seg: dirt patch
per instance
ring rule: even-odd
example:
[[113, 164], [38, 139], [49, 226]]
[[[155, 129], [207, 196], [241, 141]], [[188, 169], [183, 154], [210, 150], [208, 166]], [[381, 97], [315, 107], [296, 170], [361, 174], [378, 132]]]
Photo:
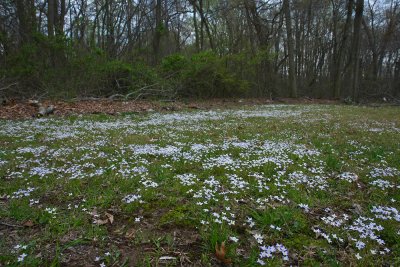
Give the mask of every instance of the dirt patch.
[[[114, 101], [107, 99], [85, 100], [79, 100], [71, 102], [46, 100], [40, 103], [44, 106], [54, 106], [55, 110], [53, 116], [66, 116], [76, 114], [104, 114], [117, 115], [121, 113], [138, 112], [167, 111], [175, 111], [189, 109], [206, 109], [225, 108], [250, 105], [279, 104], [337, 104], [339, 101], [331, 100], [327, 100], [303, 98], [296, 99], [284, 98], [276, 99], [272, 100], [263, 98], [255, 99], [216, 99], [206, 100], [165, 102], [157, 101]], [[38, 108], [32, 105], [27, 101], [9, 101], [6, 105], [0, 106], [0, 119], [24, 119], [38, 117]]]

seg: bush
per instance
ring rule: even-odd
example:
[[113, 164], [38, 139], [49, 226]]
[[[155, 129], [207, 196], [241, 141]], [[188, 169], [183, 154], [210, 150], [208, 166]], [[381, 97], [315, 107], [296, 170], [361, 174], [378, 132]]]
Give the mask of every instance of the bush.
[[36, 92], [43, 89], [48, 78], [49, 74], [52, 70], [52, 56], [59, 51], [59, 47], [58, 40], [51, 41], [45, 36], [41, 34], [35, 34], [32, 41], [28, 44], [23, 45], [17, 49], [8, 54], [5, 61], [5, 67], [1, 75], [11, 79], [14, 79], [18, 80], [20, 93], [29, 92]]
[[245, 94], [249, 88], [249, 84], [248, 82], [237, 77], [234, 73], [230, 73], [224, 63], [224, 59], [219, 57], [211, 52], [204, 52], [193, 55], [190, 61], [190, 63], [184, 72], [183, 78], [184, 88], [181, 94], [184, 96], [191, 96], [204, 98], [217, 97], [224, 97], [241, 96]]
[[188, 67], [188, 61], [186, 57], [180, 54], [174, 54], [164, 58], [161, 63], [161, 68], [162, 72], [166, 75], [180, 76], [184, 70]]
[[132, 76], [133, 70], [132, 66], [128, 64], [118, 60], [113, 60], [111, 61], [105, 61], [102, 65], [98, 66], [97, 72], [103, 80], [103, 84], [102, 85], [104, 89], [104, 94], [106, 95], [114, 92], [119, 93], [125, 93], [129, 92], [132, 86]]
[[162, 80], [161, 79], [155, 68], [153, 68], [146, 64], [141, 62], [132, 65], [132, 71], [131, 75], [132, 83], [132, 89], [135, 90], [142, 88], [146, 86], [150, 86], [160, 82]]
[[224, 59], [209, 51], [199, 53], [195, 54], [190, 58], [187, 58], [180, 54], [176, 54], [165, 57], [161, 63], [160, 69], [164, 78], [164, 82], [169, 86], [178, 90], [179, 95], [185, 97], [198, 97], [202, 98], [242, 96], [248, 91], [249, 85], [247, 81], [241, 79], [234, 73], [229, 71]]
[[244, 71], [240, 68], [236, 69], [229, 66], [228, 61], [235, 62], [226, 56], [220, 57], [209, 51], [198, 53], [189, 58], [181, 54], [175, 54], [165, 57], [157, 67], [153, 67], [143, 62], [129, 62], [115, 59], [110, 60], [105, 52], [98, 48], [88, 50], [80, 48], [78, 44], [74, 44], [64, 38], [51, 38], [38, 34], [30, 44], [22, 46], [14, 53], [7, 56], [5, 67], [0, 70], [0, 75], [11, 79], [18, 80], [20, 85], [26, 92], [25, 96], [42, 95], [49, 97], [55, 97], [68, 98], [80, 96], [88, 96], [105, 97], [113, 95], [130, 96], [130, 98], [172, 98], [177, 96], [186, 97], [198, 97], [203, 98], [244, 96], [249, 89], [250, 83], [242, 78]]

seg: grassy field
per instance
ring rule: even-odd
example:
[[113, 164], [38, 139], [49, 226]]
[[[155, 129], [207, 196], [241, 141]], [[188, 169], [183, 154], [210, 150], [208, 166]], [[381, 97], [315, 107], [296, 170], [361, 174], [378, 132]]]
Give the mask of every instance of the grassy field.
[[329, 105], [268, 105], [224, 110], [175, 112], [171, 113], [125, 114], [118, 116], [92, 115], [12, 121], [0, 121], [0, 265], [14, 266], [217, 266], [221, 265], [246, 266], [316, 265], [361, 266], [400, 265], [400, 108], [390, 107], [375, 108]]

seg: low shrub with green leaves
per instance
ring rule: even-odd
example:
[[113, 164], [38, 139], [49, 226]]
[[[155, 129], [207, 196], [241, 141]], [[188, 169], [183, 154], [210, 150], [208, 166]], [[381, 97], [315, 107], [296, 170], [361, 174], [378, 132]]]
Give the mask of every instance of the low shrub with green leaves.
[[179, 54], [174, 54], [164, 57], [158, 66], [151, 66], [142, 60], [130, 61], [109, 58], [107, 53], [98, 48], [85, 50], [74, 49], [78, 44], [72, 43], [65, 39], [50, 39], [43, 35], [37, 34], [31, 43], [20, 48], [16, 53], [8, 55], [6, 59], [6, 68], [2, 69], [1, 75], [11, 79], [19, 81], [19, 89], [21, 93], [25, 92], [27, 96], [37, 94], [43, 94], [49, 97], [104, 96], [120, 95], [132, 98], [183, 97], [197, 97], [204, 98], [246, 96], [251, 88], [251, 83], [243, 77], [243, 73], [229, 66], [228, 61], [233, 61], [227, 56], [219, 56], [210, 51], [201, 52], [190, 56]]
[[246, 95], [246, 93], [249, 89], [249, 83], [246, 81], [239, 78], [236, 74], [229, 72], [224, 62], [224, 58], [219, 57], [211, 52], [204, 52], [193, 55], [190, 59], [188, 68], [184, 72], [183, 79], [184, 77], [184, 87], [181, 94], [188, 96], [192, 96], [205, 98], [241, 96]]

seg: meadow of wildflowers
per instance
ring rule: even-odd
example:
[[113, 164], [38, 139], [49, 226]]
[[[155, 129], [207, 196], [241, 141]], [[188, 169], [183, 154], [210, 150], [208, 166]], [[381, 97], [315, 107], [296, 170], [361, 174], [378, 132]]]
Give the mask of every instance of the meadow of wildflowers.
[[53, 265], [88, 266], [218, 266], [220, 259], [215, 257], [216, 247], [223, 243], [226, 257], [234, 266], [329, 265], [400, 265], [400, 109], [392, 107], [377, 108], [325, 105], [267, 105], [234, 109], [140, 114], [123, 114], [118, 116], [90, 115], [0, 122], [0, 265], [42, 266]]

